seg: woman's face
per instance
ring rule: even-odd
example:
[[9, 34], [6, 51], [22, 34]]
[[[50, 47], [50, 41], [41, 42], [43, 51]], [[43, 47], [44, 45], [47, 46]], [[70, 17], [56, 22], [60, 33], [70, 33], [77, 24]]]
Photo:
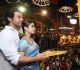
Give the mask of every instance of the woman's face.
[[31, 23], [27, 28], [27, 32], [31, 34], [35, 34], [36, 30], [35, 25], [34, 27], [34, 23]]

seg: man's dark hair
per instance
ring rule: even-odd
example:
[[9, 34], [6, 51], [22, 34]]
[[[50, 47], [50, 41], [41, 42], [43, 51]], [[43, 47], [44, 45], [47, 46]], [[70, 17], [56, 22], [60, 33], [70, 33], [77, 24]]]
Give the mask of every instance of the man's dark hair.
[[13, 9], [9, 9], [4, 13], [3, 20], [4, 18], [3, 23], [4, 21], [6, 26], [7, 24], [8, 26], [9, 22], [8, 18], [12, 18], [13, 20], [14, 14], [16, 11], [21, 12], [19, 10]]

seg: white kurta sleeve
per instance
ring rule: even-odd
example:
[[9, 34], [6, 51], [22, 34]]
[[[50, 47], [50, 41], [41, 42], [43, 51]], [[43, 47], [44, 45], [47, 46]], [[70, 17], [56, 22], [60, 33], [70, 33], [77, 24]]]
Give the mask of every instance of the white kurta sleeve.
[[15, 40], [15, 37], [8, 35], [10, 36], [6, 36], [5, 34], [5, 37], [3, 33], [3, 36], [0, 37], [0, 48], [4, 54], [4, 55], [12, 64], [17, 65], [18, 63], [18, 62], [20, 55], [18, 53], [18, 48], [17, 44]]

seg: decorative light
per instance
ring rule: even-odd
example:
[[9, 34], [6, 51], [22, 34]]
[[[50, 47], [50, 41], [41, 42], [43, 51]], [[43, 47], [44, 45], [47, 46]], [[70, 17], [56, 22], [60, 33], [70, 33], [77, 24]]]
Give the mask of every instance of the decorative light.
[[[59, 13], [60, 12], [65, 14], [65, 17], [67, 17], [67, 13], [71, 12], [73, 9], [72, 7], [67, 6], [63, 6], [59, 9]], [[65, 21], [68, 19], [64, 18]], [[67, 23], [67, 22], [66, 21], [66, 23]]]
[[67, 18], [71, 18], [73, 16], [69, 15], [68, 14]]
[[53, 31], [56, 29], [51, 28], [48, 30]]
[[[4, 0], [8, 3], [12, 3], [12, 1], [6, 0]], [[16, 3], [20, 2], [20, 0], [18, 0], [14, 3]]]
[[78, 3], [76, 3], [76, 6], [78, 6]]
[[70, 23], [74, 25], [75, 24], [77, 24], [77, 19], [70, 19]]
[[76, 13], [72, 16], [77, 17], [79, 17], [79, 15], [80, 14]]
[[47, 11], [46, 10], [42, 10], [42, 12], [41, 12], [43, 16], [47, 15]]
[[73, 29], [69, 27], [59, 27], [59, 29], [66, 29], [64, 30], [69, 29]]
[[67, 13], [72, 11], [73, 10], [72, 7], [66, 6], [64, 6], [60, 8], [59, 11], [63, 13]]
[[18, 10], [22, 12], [25, 12], [26, 10], [27, 9], [23, 6], [19, 6], [21, 7], [18, 7]]
[[48, 0], [32, 0], [35, 5], [42, 6], [46, 6], [50, 5], [50, 1]]

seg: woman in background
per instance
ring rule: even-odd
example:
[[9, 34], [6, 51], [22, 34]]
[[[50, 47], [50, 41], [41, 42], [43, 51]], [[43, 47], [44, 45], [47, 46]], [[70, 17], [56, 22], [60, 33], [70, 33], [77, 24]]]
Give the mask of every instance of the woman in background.
[[[24, 35], [20, 41], [19, 46], [19, 50], [20, 54], [24, 55], [28, 57], [33, 57], [38, 55], [39, 53], [39, 47], [32, 37], [33, 33], [34, 35], [36, 31], [36, 27], [35, 29], [34, 24], [32, 21], [25, 21], [22, 25], [22, 30], [23, 28]], [[26, 64], [23, 68], [22, 66], [21, 70], [40, 70], [39, 65], [39, 63], [37, 59], [35, 62], [33, 62]], [[46, 58], [44, 55], [45, 53], [40, 53], [41, 55], [40, 54], [41, 60], [45, 60]], [[42, 54], [43, 54], [43, 55], [42, 55]]]

